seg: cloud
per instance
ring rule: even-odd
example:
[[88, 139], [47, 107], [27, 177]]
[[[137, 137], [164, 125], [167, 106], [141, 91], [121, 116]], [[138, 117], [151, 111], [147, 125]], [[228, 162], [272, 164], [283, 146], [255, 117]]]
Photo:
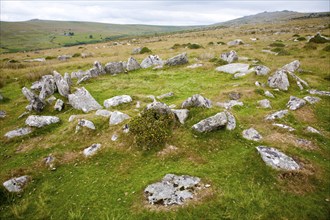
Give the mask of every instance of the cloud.
[[304, 12], [329, 11], [329, 1], [297, 1], [293, 0], [283, 1], [243, 1], [178, 1], [11, 1], [1, 0], [1, 15], [0, 19], [3, 21], [21, 21], [35, 19], [82, 21], [91, 21], [108, 23], [131, 24], [175, 25], [198, 25], [211, 24], [233, 19], [244, 16], [259, 13], [265, 11], [290, 10]]

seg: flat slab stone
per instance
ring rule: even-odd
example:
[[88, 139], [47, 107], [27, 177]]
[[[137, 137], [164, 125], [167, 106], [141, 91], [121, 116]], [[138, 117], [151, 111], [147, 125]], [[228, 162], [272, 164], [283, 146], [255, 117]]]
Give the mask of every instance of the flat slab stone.
[[7, 191], [12, 192], [21, 192], [26, 184], [29, 182], [30, 178], [31, 177], [24, 175], [26, 176], [22, 176], [10, 179], [4, 182], [3, 185], [6, 189]]
[[198, 132], [208, 132], [220, 129], [222, 127], [226, 126], [227, 122], [227, 117], [225, 113], [226, 112], [220, 112], [215, 115], [205, 119], [192, 126], [192, 130], [193, 129]]
[[295, 170], [299, 170], [300, 168], [299, 164], [290, 157], [286, 155], [277, 149], [264, 146], [259, 146], [255, 148], [257, 149], [257, 150], [261, 156], [264, 162], [268, 165], [276, 169], [281, 169], [290, 171]]
[[317, 103], [317, 102], [321, 101], [321, 99], [317, 97], [311, 96], [305, 96], [303, 99], [307, 101], [308, 103], [313, 104]]
[[249, 64], [237, 63], [232, 63], [234, 64], [229, 64], [221, 66], [216, 68], [216, 71], [223, 72], [231, 74], [240, 73], [245, 73], [249, 72]]
[[304, 99], [300, 99], [300, 98], [294, 96], [290, 96], [290, 99], [288, 103], [287, 102], [287, 107], [291, 110], [296, 110], [302, 107], [306, 104], [306, 101]]
[[330, 91], [323, 91], [312, 89], [313, 90], [308, 90], [309, 93], [313, 95], [329, 96], [330, 96]]
[[95, 114], [95, 115], [104, 117], [109, 118], [111, 116], [112, 112], [107, 110], [101, 109], [100, 109], [96, 111]]
[[222, 107], [226, 109], [230, 109], [235, 106], [242, 106], [244, 105], [243, 102], [235, 100], [229, 100], [231, 101], [223, 102], [217, 102], [216, 104], [217, 106]]
[[314, 128], [310, 126], [307, 126], [306, 129], [306, 131], [312, 133], [321, 134], [321, 132]]
[[75, 93], [71, 94], [68, 95], [68, 99], [73, 108], [80, 110], [81, 110], [85, 113], [87, 113], [90, 111], [101, 109], [102, 109], [102, 107], [91, 95], [83, 86], [82, 88], [78, 88]]
[[26, 135], [32, 132], [32, 129], [29, 127], [24, 127], [22, 128], [18, 128], [18, 129], [7, 132], [4, 136], [10, 139], [10, 138], [14, 138], [14, 137]]
[[287, 114], [288, 114], [288, 110], [282, 110], [278, 111], [269, 115], [268, 114], [265, 118], [265, 120], [273, 120], [277, 119], [282, 118]]
[[38, 127], [38, 128], [55, 123], [59, 123], [60, 121], [60, 119], [58, 117], [54, 116], [45, 116], [31, 115], [26, 119], [25, 124], [32, 127]]
[[83, 150], [83, 155], [84, 153], [85, 157], [89, 157], [97, 153], [97, 151], [99, 151], [101, 147], [101, 144], [100, 144], [96, 143], [98, 144], [93, 144], [89, 147]]
[[125, 120], [131, 118], [128, 115], [118, 111], [114, 111], [111, 115], [110, 117], [109, 124], [112, 125], [116, 125], [121, 123]]
[[291, 132], [292, 131], [296, 130], [295, 129], [287, 125], [275, 123], [272, 124], [272, 125], [285, 129]]
[[179, 176], [172, 174], [166, 174], [162, 180], [162, 181], [149, 185], [145, 188], [144, 193], [146, 194], [148, 202], [151, 204], [160, 204], [165, 206], [172, 205], [180, 205], [184, 204], [185, 200], [193, 198], [195, 190], [200, 184], [200, 178], [186, 175]]
[[242, 133], [244, 138], [250, 140], [254, 141], [258, 141], [262, 139], [262, 137], [259, 133], [258, 131], [253, 128], [251, 128], [244, 130]]
[[120, 105], [120, 104], [132, 102], [132, 100], [131, 96], [127, 95], [119, 95], [121, 96], [116, 96], [111, 98], [104, 101], [103, 105], [107, 108], [108, 108]]
[[258, 104], [261, 108], [272, 108], [271, 105], [270, 101], [268, 99], [264, 99], [262, 100], [261, 100], [257, 102]]
[[95, 130], [96, 129], [94, 123], [91, 121], [84, 119], [79, 119], [78, 122], [78, 126], [90, 128], [89, 129]]

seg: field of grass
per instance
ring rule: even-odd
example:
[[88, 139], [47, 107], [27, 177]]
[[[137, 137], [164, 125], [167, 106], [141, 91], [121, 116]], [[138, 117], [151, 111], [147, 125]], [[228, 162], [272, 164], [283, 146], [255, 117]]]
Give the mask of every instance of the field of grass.
[[[218, 64], [208, 61], [214, 57], [219, 58], [221, 53], [235, 50], [239, 56], [248, 57], [249, 61], [238, 61], [251, 64], [256, 59], [271, 69], [271, 75], [278, 68], [296, 59], [300, 60], [303, 73], [296, 73], [310, 84], [311, 88], [330, 91], [330, 52], [323, 50], [329, 43], [305, 47], [306, 41], [292, 41], [294, 33], [302, 36], [313, 35], [318, 31], [330, 36], [329, 20], [325, 19], [294, 20], [286, 23], [236, 27], [188, 33], [182, 33], [153, 37], [141, 37], [129, 45], [124, 41], [114, 47], [113, 42], [53, 49], [35, 52], [0, 54], [0, 92], [4, 97], [0, 109], [7, 111], [7, 117], [0, 120], [0, 182], [22, 175], [30, 175], [32, 180], [21, 194], [10, 194], [0, 187], [0, 219], [285, 219], [330, 219], [330, 98], [322, 95], [320, 102], [314, 105], [309, 104], [277, 121], [297, 129], [290, 133], [264, 121], [265, 115], [285, 108], [290, 96], [305, 97], [309, 92], [300, 90], [292, 80], [289, 90], [285, 92], [254, 86], [255, 80], [266, 84], [268, 76], [258, 76], [251, 74], [235, 80], [232, 75], [214, 71]], [[197, 93], [216, 102], [229, 100], [227, 94], [233, 91], [242, 93], [243, 107], [235, 107], [230, 111], [235, 115], [238, 125], [234, 131], [221, 130], [203, 134], [193, 132], [191, 126], [203, 119], [222, 111], [220, 107], [214, 106], [210, 109], [192, 108], [185, 125], [176, 124], [172, 135], [166, 144], [178, 147], [176, 152], [161, 156], [155, 151], [142, 151], [137, 147], [131, 133], [121, 133], [123, 124], [110, 127], [107, 119], [95, 116], [93, 112], [85, 114], [67, 105], [62, 112], [57, 112], [49, 105], [40, 115], [56, 115], [61, 119], [61, 123], [35, 130], [29, 135], [8, 140], [3, 136], [6, 132], [24, 126], [25, 118], [17, 119], [28, 103], [20, 91], [23, 86], [30, 86], [32, 82], [54, 70], [62, 73], [90, 69], [95, 59], [104, 64], [111, 61], [126, 61], [134, 47], [146, 46], [164, 60], [182, 52], [188, 53], [190, 63], [204, 63], [203, 68], [187, 69], [187, 65], [159, 70], [145, 69], [114, 76], [106, 75], [94, 78], [76, 87], [84, 86], [101, 105], [105, 99], [124, 94], [132, 96], [134, 102], [114, 108], [134, 117], [139, 113], [135, 108], [136, 101], [140, 101], [142, 108], [152, 101], [147, 96], [174, 92], [175, 96], [162, 100], [168, 105], [175, 104], [178, 108], [185, 99]], [[200, 177], [203, 182], [211, 185], [210, 192], [199, 201], [194, 201], [184, 206], [162, 210], [150, 208], [146, 203], [143, 191], [147, 185], [160, 180], [167, 173], [192, 175]], [[300, 171], [294, 172], [277, 171], [265, 165], [255, 148], [260, 145], [274, 147], [293, 157], [304, 168]], [[63, 54], [83, 53], [92, 53], [93, 57], [86, 58], [76, 57], [64, 62], [52, 58], [44, 63], [27, 63], [22, 60], [43, 57], [56, 57]], [[93, 121], [96, 127], [95, 131], [83, 129], [75, 135], [76, 122], [68, 122], [68, 118], [74, 114]], [[274, 49], [269, 45], [280, 39], [289, 55], [279, 56], [260, 52], [264, 49]], [[242, 130], [255, 127], [264, 138], [260, 143], [246, 140], [242, 136]], [[273, 109], [261, 109], [257, 107], [257, 101], [265, 98], [263, 90], [270, 90], [277, 98], [270, 99]], [[102, 150], [87, 160], [82, 154], [82, 150], [94, 143], [102, 143]], [[56, 171], [49, 171], [41, 161], [50, 154], [56, 157]], [[199, 49], [169, 49], [175, 44], [198, 43], [204, 47]], [[241, 38], [247, 44], [234, 47], [215, 44], [226, 41]], [[296, 144], [297, 138], [307, 139], [313, 143], [312, 149]], [[309, 125], [321, 131], [322, 135], [307, 133], [304, 128]], [[140, 62], [148, 55], [133, 55]], [[115, 132], [120, 138], [114, 142], [110, 139]], [[251, 41], [252, 36], [260, 40]], [[18, 61], [9, 63], [9, 59]]]

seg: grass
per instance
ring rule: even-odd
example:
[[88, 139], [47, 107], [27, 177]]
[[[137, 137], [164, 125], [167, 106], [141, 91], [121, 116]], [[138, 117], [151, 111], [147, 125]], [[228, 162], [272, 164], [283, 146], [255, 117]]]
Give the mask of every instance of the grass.
[[[257, 109], [257, 101], [265, 98], [263, 91], [270, 88], [255, 88], [254, 81], [266, 83], [268, 77], [251, 74], [235, 80], [232, 75], [214, 71], [216, 64], [209, 61], [211, 55], [216, 57], [231, 49], [226, 45], [206, 45], [210, 42], [228, 41], [238, 38], [252, 45], [234, 47], [238, 55], [260, 60], [273, 71], [303, 54], [300, 60], [304, 73], [296, 73], [314, 88], [329, 91], [329, 63], [320, 57], [329, 58], [329, 54], [321, 48], [310, 50], [304, 48], [305, 42], [293, 42], [289, 32], [272, 39], [272, 35], [264, 38], [262, 30], [252, 36], [261, 39], [255, 42], [249, 42], [250, 35], [244, 31], [256, 26], [244, 26], [239, 29], [227, 28], [149, 38], [138, 38], [139, 43], [115, 46], [109, 43], [54, 49], [32, 52], [0, 55], [1, 79], [5, 82], [0, 91], [7, 100], [1, 103], [1, 110], [5, 110], [8, 116], [0, 121], [0, 159], [1, 163], [0, 182], [19, 175], [30, 175], [33, 180], [20, 195], [7, 193], [4, 188], [0, 188], [0, 219], [210, 219], [328, 219], [330, 191], [330, 154], [329, 97], [321, 97], [321, 102], [305, 106], [276, 122], [295, 127], [296, 131], [289, 133], [278, 128], [263, 120], [266, 115], [284, 108], [291, 94], [301, 98], [309, 94], [305, 91], [300, 91], [297, 85], [290, 80], [291, 85], [288, 92], [269, 90], [277, 97], [271, 100], [272, 109]], [[175, 104], [178, 109], [185, 99], [198, 93], [215, 102], [228, 100], [227, 94], [232, 91], [241, 93], [244, 106], [231, 109], [237, 120], [237, 128], [233, 131], [220, 130], [203, 134], [196, 133], [191, 128], [196, 122], [224, 110], [215, 106], [210, 109], [192, 108], [185, 125], [177, 125], [165, 143], [178, 147], [177, 152], [160, 157], [153, 151], [143, 151], [136, 145], [132, 133], [121, 133], [123, 124], [109, 127], [108, 119], [94, 116], [93, 112], [85, 114], [66, 105], [64, 112], [57, 112], [49, 105], [41, 115], [57, 115], [62, 123], [35, 130], [27, 136], [8, 140], [3, 137], [6, 132], [24, 125], [25, 118], [17, 119], [28, 103], [19, 90], [24, 85], [28, 86], [42, 75], [56, 70], [62, 73], [90, 69], [95, 59], [104, 64], [111, 61], [127, 60], [131, 52], [141, 42], [164, 60], [187, 50], [180, 47], [173, 51], [168, 49], [176, 42], [181, 45], [187, 42], [194, 42], [207, 47], [188, 51], [190, 63], [202, 62], [205, 66], [195, 69], [187, 69], [183, 66], [166, 68], [162, 70], [143, 69], [115, 76], [103, 75], [82, 84], [99, 103], [113, 96], [126, 94], [132, 96], [134, 102], [109, 109], [122, 111], [134, 118], [140, 113], [134, 109], [137, 100], [141, 102], [141, 111], [151, 101], [146, 95], [159, 95], [174, 91], [174, 96], [163, 101], [168, 105]], [[145, 204], [143, 191], [148, 184], [158, 181], [167, 173], [182, 174], [197, 176], [210, 185], [212, 192], [201, 201], [169, 211], [150, 210]], [[259, 145], [274, 147], [293, 157], [305, 168], [298, 172], [286, 172], [274, 170], [264, 164], [254, 148]], [[24, 59], [50, 56], [55, 57], [61, 54], [71, 54], [91, 52], [95, 55], [88, 58], [74, 57], [67, 62], [51, 59], [44, 63], [24, 63]], [[282, 56], [261, 53], [262, 49], [274, 42], [279, 37], [290, 55]], [[75, 135], [76, 122], [68, 123], [68, 118], [74, 114], [94, 122], [96, 130], [83, 129]], [[248, 141], [242, 138], [242, 131], [250, 127], [256, 128], [265, 138], [259, 143]], [[102, 143], [102, 150], [89, 159], [84, 158], [81, 152], [93, 143]], [[56, 171], [50, 171], [41, 161], [50, 154], [56, 157]], [[297, 138], [309, 139], [317, 147], [313, 149], [304, 148], [294, 143]], [[323, 136], [306, 133], [305, 128], [309, 124], [322, 132]], [[267, 30], [283, 29], [281, 24], [260, 26]], [[296, 20], [284, 26], [305, 26], [306, 21]], [[316, 29], [300, 29], [299, 35], [315, 34]], [[321, 19], [309, 20], [311, 26], [325, 22]], [[115, 132], [120, 136], [116, 142], [111, 142], [111, 137]], [[140, 63], [148, 55], [134, 55]], [[16, 66], [6, 64], [11, 59], [17, 60]], [[200, 60], [201, 54], [208, 54], [206, 59]], [[323, 31], [329, 34], [329, 28]]]

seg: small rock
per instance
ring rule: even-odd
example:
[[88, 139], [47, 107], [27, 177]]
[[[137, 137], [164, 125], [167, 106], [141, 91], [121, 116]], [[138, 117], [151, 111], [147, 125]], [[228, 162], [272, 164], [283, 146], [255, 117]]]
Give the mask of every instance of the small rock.
[[272, 88], [277, 88], [281, 90], [287, 91], [289, 86], [290, 86], [287, 74], [285, 70], [277, 70], [273, 75], [268, 78], [268, 85]]
[[6, 111], [2, 110], [0, 110], [0, 118], [5, 118], [6, 116]]
[[198, 68], [203, 66], [203, 64], [197, 63], [190, 65], [185, 68], [193, 69]]
[[29, 127], [26, 127], [22, 128], [18, 128], [18, 129], [7, 132], [4, 136], [8, 138], [12, 138], [14, 137], [26, 135], [32, 132], [32, 129]]
[[275, 55], [279, 55], [278, 54], [277, 52], [274, 52], [270, 50], [262, 50], [262, 52], [271, 54]]
[[253, 128], [251, 128], [244, 130], [242, 133], [244, 138], [249, 140], [258, 141], [262, 139], [262, 137], [258, 132], [258, 131]]
[[135, 54], [139, 54], [141, 52], [142, 48], [140, 47], [136, 48], [135, 47], [132, 51], [133, 56]]
[[108, 108], [120, 105], [120, 104], [132, 102], [132, 98], [128, 95], [123, 95], [119, 96], [116, 96], [111, 98], [104, 101], [103, 105], [107, 108]]
[[135, 108], [137, 109], [141, 107], [140, 101], [137, 101], [136, 104]]
[[321, 99], [317, 97], [311, 96], [307, 96], [303, 98], [305, 100], [311, 104], [314, 104], [320, 101], [321, 101]]
[[275, 97], [272, 93], [267, 90], [264, 92], [264, 95], [271, 98], [275, 98]]
[[84, 153], [85, 157], [89, 157], [95, 154], [96, 154], [96, 152], [100, 150], [101, 146], [101, 144], [96, 143], [98, 144], [93, 144], [89, 147], [83, 150], [83, 155]]
[[45, 165], [49, 167], [49, 169], [54, 171], [55, 169], [56, 171], [55, 162], [55, 157], [54, 157], [51, 155], [47, 156], [45, 159], [44, 157], [44, 161]]
[[21, 192], [26, 184], [29, 182], [30, 178], [29, 176], [19, 176], [21, 177], [13, 178], [4, 182], [3, 185], [6, 189], [7, 191], [12, 192]]
[[105, 65], [105, 69], [106, 73], [108, 73], [112, 75], [114, 75], [125, 72], [126, 65], [124, 69], [124, 66], [122, 62], [110, 62]]
[[287, 114], [288, 114], [288, 110], [281, 110], [279, 111], [278, 111], [272, 114], [266, 116], [265, 120], [273, 120], [277, 119], [282, 118]]
[[257, 81], [256, 80], [255, 84], [257, 87], [261, 87], [261, 83]]
[[18, 119], [19, 119], [25, 116], [26, 115], [27, 115], [31, 112], [27, 111], [25, 112], [23, 112], [19, 117], [18, 115]]
[[275, 123], [272, 124], [272, 125], [285, 129], [291, 132], [295, 130], [295, 129], [287, 125]]
[[233, 114], [228, 111], [225, 111], [227, 118], [226, 130], [229, 130], [230, 131], [235, 129], [236, 127], [236, 120]]
[[129, 128], [128, 124], [125, 124], [122, 129], [123, 131], [123, 133], [128, 133], [129, 132]]
[[250, 64], [236, 63], [231, 63], [233, 64], [229, 64], [223, 65], [221, 66], [216, 68], [216, 71], [223, 72], [231, 74], [240, 73], [249, 73], [253, 71], [252, 69], [249, 69]]
[[262, 100], [261, 100], [257, 102], [258, 104], [261, 108], [272, 108], [271, 105], [270, 101], [268, 99], [264, 99]]
[[298, 98], [294, 96], [290, 96], [290, 99], [288, 103], [287, 102], [287, 107], [291, 110], [296, 110], [302, 107], [306, 104], [306, 101], [303, 99]]
[[111, 114], [110, 119], [109, 121], [110, 125], [115, 125], [119, 124], [125, 120], [131, 118], [128, 115], [118, 111], [115, 111]]
[[228, 95], [229, 99], [233, 100], [237, 100], [241, 98], [242, 94], [237, 92], [230, 92]]
[[192, 126], [192, 127], [195, 131], [202, 132], [208, 132], [220, 129], [220, 128], [225, 126], [226, 125], [228, 121], [225, 112], [220, 112], [215, 115], [205, 119]]
[[61, 55], [56, 58], [60, 61], [65, 61], [73, 57], [70, 55]]
[[209, 99], [205, 98], [202, 96], [198, 94], [196, 94], [191, 97], [190, 97], [182, 103], [182, 108], [199, 107], [211, 108], [212, 107], [212, 103]]
[[157, 99], [162, 99], [172, 97], [174, 96], [174, 93], [172, 92], [168, 92], [170, 93], [163, 94], [159, 96], [157, 96]]
[[89, 129], [95, 130], [95, 126], [93, 122], [85, 119], [79, 119], [78, 122], [78, 126], [90, 128]]
[[152, 109], [156, 110], [161, 114], [173, 115], [174, 114], [170, 108], [165, 103], [154, 101], [154, 102], [147, 105], [146, 110], [148, 110]]
[[256, 73], [256, 75], [263, 76], [263, 75], [267, 75], [270, 71], [271, 70], [267, 67], [262, 65], [257, 65], [259, 66], [255, 66], [254, 69]]
[[228, 62], [229, 63], [231, 63], [238, 60], [238, 57], [236, 51], [232, 50], [232, 51], [226, 53], [222, 53], [220, 57], [221, 57], [221, 59]]
[[300, 167], [292, 158], [288, 156], [276, 149], [263, 146], [259, 146], [255, 148], [257, 149], [257, 150], [261, 156], [264, 162], [268, 165], [276, 169], [281, 169], [290, 171], [293, 170], [298, 170], [301, 168]]
[[222, 107], [226, 109], [230, 109], [235, 106], [242, 106], [244, 105], [243, 102], [235, 100], [229, 100], [231, 101], [223, 102], [224, 103], [218, 102], [216, 104], [217, 106]]
[[95, 114], [95, 115], [104, 117], [109, 118], [111, 116], [112, 112], [107, 110], [100, 109], [96, 111]]
[[51, 104], [57, 100], [56, 97], [52, 96], [47, 99], [46, 100], [47, 103], [50, 104]]
[[309, 93], [313, 95], [330, 96], [330, 92], [328, 91], [321, 91], [313, 89], [312, 90], [308, 90]]
[[182, 65], [188, 63], [188, 58], [187, 53], [184, 53], [180, 54], [169, 59], [165, 62], [165, 65], [170, 66]]
[[241, 39], [236, 39], [227, 43], [228, 46], [233, 46], [245, 44], [244, 43]]
[[321, 134], [321, 132], [314, 128], [310, 126], [307, 126], [306, 129], [306, 131], [312, 133]]
[[116, 141], [118, 139], [118, 135], [117, 134], [113, 134], [111, 138], [112, 141]]
[[60, 121], [60, 119], [58, 117], [54, 116], [45, 116], [31, 115], [26, 119], [25, 124], [32, 127], [38, 127], [38, 128], [55, 123], [59, 123]]
[[68, 120], [68, 122], [70, 122], [74, 121], [75, 118], [76, 120], [77, 115], [71, 115]]
[[177, 119], [178, 119], [181, 124], [184, 124], [189, 115], [189, 110], [185, 109], [172, 109], [172, 111], [175, 115]]
[[64, 107], [64, 103], [61, 99], [57, 99], [56, 103], [55, 104], [54, 109], [58, 111], [62, 111], [63, 107]]

